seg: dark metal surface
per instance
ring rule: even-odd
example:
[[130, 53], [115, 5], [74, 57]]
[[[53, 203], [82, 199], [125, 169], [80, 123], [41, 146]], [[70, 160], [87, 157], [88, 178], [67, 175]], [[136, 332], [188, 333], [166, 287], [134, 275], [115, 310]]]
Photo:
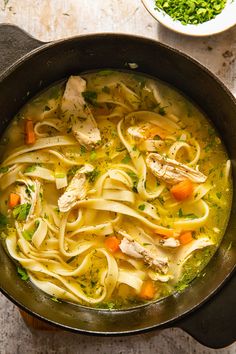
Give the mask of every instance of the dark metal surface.
[[[139, 66], [139, 71], [155, 76], [175, 86], [197, 102], [212, 120], [224, 139], [235, 171], [236, 145], [236, 107], [235, 100], [220, 82], [201, 66], [186, 56], [156, 42], [138, 37], [106, 34], [102, 35], [86, 36], [57, 42], [45, 46], [22, 59], [0, 77], [0, 108], [1, 112], [0, 131], [5, 128], [11, 118], [26, 101], [41, 89], [59, 79], [81, 71], [105, 67], [124, 68], [127, 62], [136, 62]], [[172, 296], [158, 303], [129, 311], [120, 311], [114, 312], [93, 310], [65, 303], [55, 304], [43, 293], [28, 283], [21, 281], [15, 272], [15, 267], [0, 246], [0, 265], [1, 271], [0, 288], [3, 293], [20, 307], [39, 318], [68, 329], [84, 333], [108, 335], [134, 333], [159, 328], [174, 326], [181, 327], [202, 343], [211, 347], [218, 348], [231, 344], [236, 338], [236, 276], [232, 277], [218, 294], [202, 305], [223, 283], [232, 273], [236, 260], [235, 232], [236, 228], [236, 202], [234, 198], [232, 214], [224, 240], [218, 252], [205, 271], [206, 275], [195, 280], [185, 292], [176, 296]], [[14, 26], [5, 25], [0, 27], [0, 69], [5, 68], [24, 54], [42, 44]]]

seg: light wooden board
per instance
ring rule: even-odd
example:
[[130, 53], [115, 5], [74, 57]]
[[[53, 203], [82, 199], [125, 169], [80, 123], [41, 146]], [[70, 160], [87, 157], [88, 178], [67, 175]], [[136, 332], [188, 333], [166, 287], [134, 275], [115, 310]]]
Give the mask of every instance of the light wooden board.
[[[0, 0], [0, 23], [11, 23], [19, 26], [41, 41], [50, 41], [75, 35], [98, 32], [115, 32], [130, 33], [156, 39], [173, 47], [181, 50], [198, 60], [221, 78], [236, 96], [236, 65], [235, 61], [236, 53], [236, 28], [217, 36], [205, 38], [195, 38], [187, 37], [173, 33], [160, 25], [148, 14], [139, 0], [9, 0], [5, 8], [6, 0]], [[164, 331], [124, 338], [105, 338], [89, 337], [65, 333], [48, 333], [32, 332], [26, 327], [14, 305], [0, 295], [0, 354], [23, 354], [27, 353], [34, 354], [65, 354], [78, 353], [89, 354], [93, 353], [104, 354], [110, 353], [117, 354], [191, 354], [195, 353], [208, 354], [212, 353], [223, 354], [236, 354], [236, 344], [224, 349], [217, 351], [205, 348], [181, 330], [177, 329], [168, 329]]]

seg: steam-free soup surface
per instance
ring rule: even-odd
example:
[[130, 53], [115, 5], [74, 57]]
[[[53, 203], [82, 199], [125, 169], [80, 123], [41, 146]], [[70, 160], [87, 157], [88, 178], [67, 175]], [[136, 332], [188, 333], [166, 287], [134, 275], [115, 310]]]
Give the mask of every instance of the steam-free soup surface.
[[202, 270], [217, 249], [225, 230], [231, 206], [231, 195], [230, 162], [220, 138], [212, 126], [197, 107], [179, 93], [163, 83], [138, 74], [106, 70], [73, 76], [43, 92], [27, 104], [13, 120], [1, 141], [1, 154], [2, 158], [0, 179], [1, 197], [0, 203], [2, 235], [8, 253], [17, 263], [17, 271], [23, 280], [28, 280], [53, 298], [95, 307], [122, 308], [160, 299], [178, 290], [183, 290]]

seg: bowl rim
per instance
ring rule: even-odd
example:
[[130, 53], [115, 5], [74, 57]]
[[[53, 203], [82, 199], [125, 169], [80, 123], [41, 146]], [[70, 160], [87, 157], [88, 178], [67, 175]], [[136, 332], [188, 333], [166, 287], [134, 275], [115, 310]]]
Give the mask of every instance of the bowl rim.
[[[213, 19], [197, 25], [187, 24], [189, 25], [182, 25], [180, 21], [174, 20], [167, 14], [162, 10], [155, 10], [155, 0], [141, 0], [144, 6], [151, 16], [161, 24], [170, 30], [176, 33], [194, 37], [203, 37], [215, 35], [219, 34], [235, 26], [236, 24], [236, 16], [232, 15], [236, 13], [236, 0], [227, 0], [226, 5], [222, 12]], [[217, 23], [216, 29], [211, 30], [209, 29]], [[232, 17], [227, 17], [231, 12]], [[222, 21], [223, 18], [226, 21]], [[226, 25], [221, 25], [223, 23]]]

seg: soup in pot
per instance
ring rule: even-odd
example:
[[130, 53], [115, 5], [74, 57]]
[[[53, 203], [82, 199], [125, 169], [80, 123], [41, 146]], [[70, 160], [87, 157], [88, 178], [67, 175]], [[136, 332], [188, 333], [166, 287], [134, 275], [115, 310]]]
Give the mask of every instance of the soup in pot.
[[23, 280], [29, 280], [37, 287], [51, 296], [54, 301], [62, 300], [94, 307], [114, 309], [125, 308], [160, 299], [185, 288], [203, 269], [215, 252], [223, 236], [230, 212], [232, 189], [230, 170], [230, 161], [220, 138], [212, 125], [197, 107], [180, 93], [163, 83], [147, 76], [130, 72], [103, 70], [70, 77], [44, 91], [24, 106], [11, 123], [1, 140], [0, 186], [1, 190], [0, 213], [1, 236], [7, 252], [17, 262], [17, 271]]

